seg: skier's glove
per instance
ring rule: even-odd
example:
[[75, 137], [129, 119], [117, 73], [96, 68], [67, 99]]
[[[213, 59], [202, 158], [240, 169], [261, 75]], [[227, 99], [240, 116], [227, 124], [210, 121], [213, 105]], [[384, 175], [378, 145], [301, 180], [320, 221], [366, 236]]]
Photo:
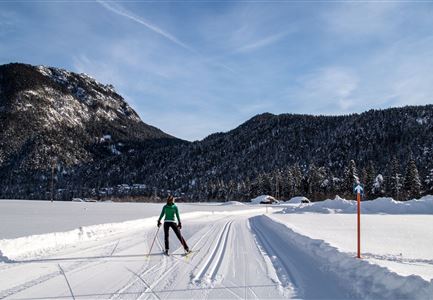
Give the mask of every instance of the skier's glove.
[[159, 219], [157, 222], [157, 227], [159, 228], [161, 225], [161, 223]]
[[179, 221], [178, 226], [178, 228], [181, 229], [182, 227], [182, 225]]

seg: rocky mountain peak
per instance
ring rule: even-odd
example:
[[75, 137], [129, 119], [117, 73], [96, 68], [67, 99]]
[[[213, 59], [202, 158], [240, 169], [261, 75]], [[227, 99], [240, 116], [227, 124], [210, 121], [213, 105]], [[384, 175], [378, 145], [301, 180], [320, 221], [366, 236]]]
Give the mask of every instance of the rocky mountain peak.
[[14, 63], [0, 66], [0, 123], [4, 129], [0, 133], [0, 141], [2, 145], [0, 152], [0, 165], [12, 167], [18, 164], [20, 171], [28, 169], [47, 169], [53, 156], [67, 166], [78, 165], [92, 161], [98, 157], [110, 155], [118, 155], [134, 149], [140, 143], [153, 142], [157, 140], [177, 140], [155, 127], [143, 123], [138, 115], [116, 91], [112, 85], [104, 85], [87, 75], [70, 72], [59, 68]]

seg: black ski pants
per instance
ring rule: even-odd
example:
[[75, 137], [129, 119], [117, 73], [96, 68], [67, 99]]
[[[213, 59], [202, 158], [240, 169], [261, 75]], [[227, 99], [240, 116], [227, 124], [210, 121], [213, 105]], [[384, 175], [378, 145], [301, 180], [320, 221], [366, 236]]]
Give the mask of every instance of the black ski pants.
[[165, 245], [165, 249], [168, 250], [169, 250], [169, 228], [171, 227], [175, 233], [177, 237], [186, 251], [187, 250], [189, 249], [186, 242], [182, 236], [178, 227], [177, 228], [177, 224], [174, 222], [164, 222], [164, 231]]

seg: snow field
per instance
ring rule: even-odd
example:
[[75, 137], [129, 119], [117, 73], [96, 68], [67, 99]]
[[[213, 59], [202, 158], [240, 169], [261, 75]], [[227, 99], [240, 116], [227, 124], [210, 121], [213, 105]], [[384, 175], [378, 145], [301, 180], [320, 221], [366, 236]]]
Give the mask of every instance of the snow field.
[[[46, 233], [0, 240], [0, 298], [19, 298], [134, 299], [197, 299], [296, 298], [315, 299], [319, 298], [338, 299], [358, 298], [369, 299], [433, 299], [433, 258], [432, 249], [433, 233], [429, 232], [433, 216], [427, 214], [383, 215], [383, 211], [401, 204], [388, 201], [380, 215], [373, 212], [362, 216], [363, 260], [354, 259], [356, 246], [356, 215], [348, 213], [336, 214], [348, 200], [332, 202], [323, 213], [293, 213], [293, 209], [319, 204], [289, 204], [268, 206], [269, 214], [264, 215], [267, 206], [234, 203], [216, 204], [178, 204], [184, 226], [182, 233], [194, 253], [183, 257], [183, 250], [174, 233], [170, 233], [170, 257], [163, 256], [163, 231], [159, 230], [151, 255], [146, 255], [157, 230], [156, 220], [161, 208], [161, 204], [139, 214], [146, 218], [130, 221], [83, 226], [77, 229], [49, 233], [45, 223], [38, 230]], [[73, 225], [74, 214], [98, 217], [98, 209], [112, 212], [114, 221], [118, 216], [118, 209], [132, 210], [127, 215], [135, 215], [132, 211], [146, 206], [111, 203], [76, 203], [89, 207], [85, 212], [77, 206], [59, 205], [56, 209], [63, 213], [73, 206], [68, 226]], [[34, 213], [26, 225], [37, 227], [42, 216]], [[59, 217], [56, 221], [61, 229], [63, 219]], [[23, 214], [33, 212], [25, 209]], [[371, 207], [380, 206], [372, 202]], [[9, 234], [14, 228], [7, 228]], [[111, 218], [104, 215], [101, 219]]]
[[[116, 223], [146, 218], [154, 216], [159, 216], [163, 203], [140, 203], [88, 202], [37, 201], [9, 200], [0, 200], [0, 239], [9, 239], [33, 235], [55, 232], [64, 232], [87, 226], [111, 223]], [[228, 203], [177, 203], [182, 214], [184, 213], [198, 211], [226, 211], [227, 209], [231, 211], [238, 210], [243, 210], [248, 207], [241, 205], [233, 205], [239, 202]]]
[[[286, 225], [280, 222], [274, 222], [281, 218], [275, 218], [261, 217], [266, 219], [263, 223], [272, 228], [272, 232], [278, 233], [281, 241], [291, 242], [295, 244], [297, 249], [302, 249], [303, 253], [307, 253], [309, 258], [314, 261], [317, 266], [326, 271], [327, 276], [338, 279], [336, 285], [351, 287], [351, 293], [345, 294], [349, 298], [358, 297], [366, 299], [430, 299], [433, 294], [433, 280], [428, 281], [417, 275], [402, 276], [388, 269], [361, 259], [356, 259], [354, 255], [341, 252], [335, 247], [322, 240], [313, 239], [295, 232]], [[293, 273], [293, 269], [297, 270], [296, 266], [286, 265], [284, 271]], [[303, 277], [295, 273], [293, 277], [298, 279]], [[281, 255], [278, 257], [283, 261], [287, 259]], [[305, 283], [299, 283], [297, 286], [308, 285]], [[310, 282], [315, 281], [311, 276]], [[299, 268], [306, 268], [304, 264]]]
[[[393, 257], [403, 261], [406, 259], [415, 261], [420, 260], [430, 263], [431, 272], [429, 279], [433, 277], [433, 233], [429, 225], [433, 223], [433, 216], [427, 215], [361, 215], [361, 251], [365, 257], [373, 256], [378, 257]], [[342, 214], [315, 214], [311, 213], [299, 214], [276, 214], [271, 215], [272, 219], [285, 224], [297, 233], [316, 239], [324, 240], [336, 247], [341, 251], [355, 255], [357, 243], [357, 224], [356, 215]]]

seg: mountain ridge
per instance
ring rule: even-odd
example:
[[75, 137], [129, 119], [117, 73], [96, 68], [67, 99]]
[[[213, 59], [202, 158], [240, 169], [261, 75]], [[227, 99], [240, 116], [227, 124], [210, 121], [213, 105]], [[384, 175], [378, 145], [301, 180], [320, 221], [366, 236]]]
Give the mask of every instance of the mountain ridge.
[[[50, 189], [51, 167], [55, 158], [55, 187], [63, 191], [57, 198], [68, 199], [75, 195], [107, 196], [105, 191], [122, 184], [147, 186], [141, 193], [173, 193], [187, 196], [192, 199], [245, 199], [257, 192], [258, 181], [272, 173], [286, 171], [290, 168], [299, 168], [295, 173], [301, 172], [304, 191], [308, 192], [308, 173], [313, 166], [325, 168], [326, 180], [342, 179], [344, 171], [351, 160], [355, 160], [360, 170], [364, 170], [372, 163], [380, 174], [388, 172], [390, 162], [394, 157], [399, 161], [401, 173], [411, 157], [415, 159], [422, 177], [427, 176], [433, 167], [432, 155], [433, 151], [433, 105], [400, 107], [377, 110], [373, 109], [362, 113], [337, 116], [319, 116], [303, 114], [258, 114], [231, 130], [212, 134], [199, 141], [189, 142], [178, 139], [142, 122], [138, 115], [110, 85], [103, 85], [86, 75], [55, 68], [18, 64], [0, 65], [0, 124], [6, 128], [0, 135], [0, 170], [2, 191], [0, 197], [20, 194], [24, 198], [48, 198]], [[344, 192], [340, 186], [322, 190], [321, 196]]]

